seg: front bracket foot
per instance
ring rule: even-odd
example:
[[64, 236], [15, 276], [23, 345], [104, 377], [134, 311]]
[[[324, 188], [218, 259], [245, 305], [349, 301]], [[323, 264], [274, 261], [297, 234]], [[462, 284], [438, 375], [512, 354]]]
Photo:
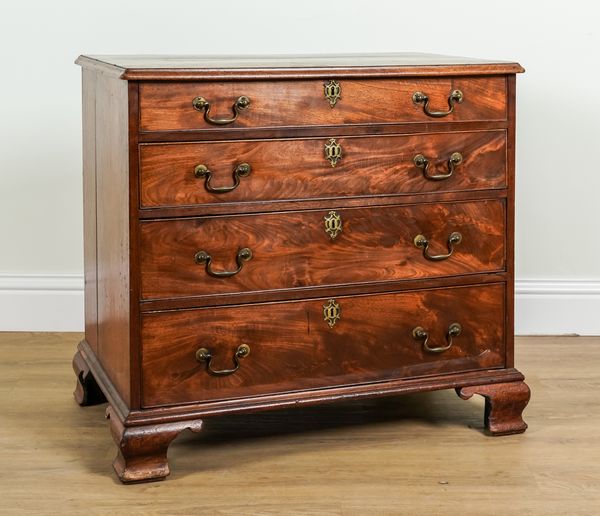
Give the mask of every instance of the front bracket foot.
[[484, 425], [491, 435], [504, 435], [522, 433], [527, 429], [527, 425], [522, 418], [522, 413], [530, 399], [530, 390], [526, 383], [522, 381], [491, 384], [476, 386], [469, 386], [455, 389], [461, 399], [470, 399], [475, 393], [485, 397]]
[[117, 455], [112, 465], [120, 480], [124, 483], [143, 482], [161, 480], [168, 476], [170, 471], [167, 459], [167, 451], [170, 444], [182, 431], [189, 429], [195, 432], [199, 432], [202, 425], [202, 420], [181, 421], [172, 423], [125, 427], [117, 415], [109, 408], [106, 413], [110, 420], [111, 432], [118, 449]]

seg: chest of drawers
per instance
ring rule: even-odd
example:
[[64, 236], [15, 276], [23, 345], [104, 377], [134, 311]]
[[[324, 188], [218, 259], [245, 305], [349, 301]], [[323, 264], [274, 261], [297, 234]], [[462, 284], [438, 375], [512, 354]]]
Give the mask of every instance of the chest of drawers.
[[486, 397], [485, 424], [491, 435], [518, 433], [527, 428], [521, 416], [530, 392], [513, 363], [513, 257], [515, 74], [523, 71], [518, 64], [415, 54], [387, 54], [362, 56], [218, 57], [81, 56], [77, 61], [83, 68], [83, 140], [85, 255], [85, 335], [72, 362], [78, 379], [74, 397], [83, 405], [108, 400], [112, 434], [119, 450], [113, 467], [123, 482], [160, 479], [168, 475], [167, 447], [183, 429], [200, 430], [203, 420], [224, 414], [330, 402], [345, 399], [454, 388], [462, 399], [477, 394]]

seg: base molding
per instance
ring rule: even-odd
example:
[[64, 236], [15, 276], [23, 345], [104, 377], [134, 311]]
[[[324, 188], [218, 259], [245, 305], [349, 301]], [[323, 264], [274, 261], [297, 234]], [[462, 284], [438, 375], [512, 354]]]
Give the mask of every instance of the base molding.
[[348, 400], [389, 396], [448, 389], [454, 389], [491, 384], [501, 384], [524, 381], [524, 375], [516, 369], [512, 368], [479, 370], [425, 377], [417, 377], [302, 391], [296, 391], [243, 398], [139, 409], [130, 409], [118, 393], [87, 342], [84, 340], [79, 343], [77, 354], [83, 360], [110, 404], [113, 417], [117, 417], [125, 427], [143, 426], [217, 417], [224, 414], [245, 413], [324, 404]]
[[91, 401], [89, 388], [98, 386], [110, 403], [106, 413], [110, 421], [111, 432], [118, 449], [113, 466], [120, 480], [125, 483], [163, 480], [170, 472], [167, 457], [167, 450], [172, 441], [184, 430], [200, 432], [204, 419], [227, 414], [255, 412], [330, 403], [338, 401], [389, 396], [454, 388], [461, 398], [468, 399], [475, 393], [486, 397], [486, 407], [484, 417], [486, 427], [494, 436], [523, 432], [527, 427], [520, 416], [529, 399], [529, 390], [521, 373], [513, 368], [472, 371], [427, 377], [390, 380], [373, 383], [273, 394], [244, 398], [144, 409], [131, 410], [123, 401], [85, 340], [79, 344], [73, 363], [76, 379], [76, 400], [81, 404]]

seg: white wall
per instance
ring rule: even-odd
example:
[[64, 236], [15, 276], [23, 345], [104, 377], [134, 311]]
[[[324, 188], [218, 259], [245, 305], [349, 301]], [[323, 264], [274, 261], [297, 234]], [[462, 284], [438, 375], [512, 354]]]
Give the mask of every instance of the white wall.
[[518, 333], [600, 333], [600, 168], [597, 152], [600, 145], [599, 13], [596, 2], [583, 0], [534, 2], [507, 0], [500, 2], [429, 0], [425, 2], [326, 0], [200, 1], [33, 1], [3, 2], [0, 8], [0, 236], [0, 329], [81, 329], [82, 237], [80, 70], [72, 63], [79, 53], [303, 53], [416, 51], [517, 60], [528, 70], [518, 78], [517, 227]]

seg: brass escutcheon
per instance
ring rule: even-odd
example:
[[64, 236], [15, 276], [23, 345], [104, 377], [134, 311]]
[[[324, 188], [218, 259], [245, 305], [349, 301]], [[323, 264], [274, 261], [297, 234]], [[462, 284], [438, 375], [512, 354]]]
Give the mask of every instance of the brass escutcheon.
[[330, 80], [329, 83], [324, 83], [324, 93], [325, 97], [329, 102], [331, 109], [336, 105], [337, 101], [341, 99], [341, 87], [339, 83], [334, 80]]
[[331, 329], [341, 317], [341, 308], [339, 304], [333, 299], [329, 299], [327, 304], [323, 305], [323, 314], [324, 320], [329, 326]]
[[342, 230], [342, 220], [340, 215], [335, 211], [331, 211], [324, 218], [325, 231], [329, 235], [331, 240], [334, 240]]
[[342, 150], [341, 146], [337, 143], [335, 138], [331, 138], [328, 143], [324, 144], [324, 153], [325, 159], [329, 160], [332, 168], [336, 166], [338, 161], [342, 159]]

